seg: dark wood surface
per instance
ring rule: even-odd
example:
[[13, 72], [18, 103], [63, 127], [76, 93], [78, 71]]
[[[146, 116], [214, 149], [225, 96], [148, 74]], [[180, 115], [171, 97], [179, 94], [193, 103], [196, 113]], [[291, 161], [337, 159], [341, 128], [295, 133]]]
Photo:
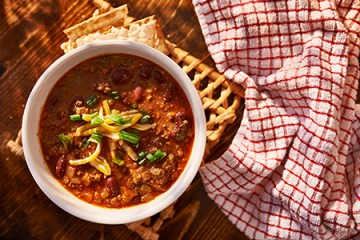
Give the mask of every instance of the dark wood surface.
[[[62, 30], [77, 23], [86, 18], [90, 17], [95, 8], [91, 1], [69, 0], [1, 0], [0, 5], [0, 108], [1, 115], [0, 122], [1, 145], [0, 154], [1, 173], [0, 184], [0, 239], [140, 239], [137, 234], [129, 230], [123, 225], [104, 225], [87, 222], [74, 217], [60, 209], [49, 200], [36, 185], [23, 159], [15, 156], [6, 148], [7, 141], [16, 138], [17, 133], [21, 126], [23, 110], [31, 90], [38, 78], [48, 66], [63, 54], [59, 46], [67, 39]], [[166, 221], [160, 231], [160, 239], [247, 239], [242, 233], [238, 231], [207, 196], [200, 177], [197, 176], [191, 187], [179, 200], [175, 206], [176, 214], [172, 219]], [[109, 1], [114, 7], [127, 3], [130, 15], [138, 19], [154, 14], [158, 16], [165, 35], [171, 41], [198, 58], [203, 59], [206, 64], [213, 66], [213, 62], [209, 56], [191, 0], [135, 0], [123, 1]], [[213, 150], [209, 160], [213, 159], [223, 152], [230, 143], [238, 126], [239, 118], [234, 125], [229, 127], [218, 145]]]

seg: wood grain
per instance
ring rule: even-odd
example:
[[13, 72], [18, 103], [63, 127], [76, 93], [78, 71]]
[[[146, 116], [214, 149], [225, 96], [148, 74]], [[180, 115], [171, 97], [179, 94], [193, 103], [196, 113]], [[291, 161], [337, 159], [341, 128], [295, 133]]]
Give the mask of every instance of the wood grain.
[[[3, 0], [0, 7], [0, 110], [3, 116], [0, 120], [1, 137], [0, 158], [2, 168], [0, 182], [0, 239], [140, 239], [137, 234], [129, 230], [123, 225], [104, 225], [87, 222], [72, 216], [56, 206], [43, 194], [34, 181], [23, 159], [16, 157], [5, 147], [8, 140], [16, 138], [17, 133], [21, 126], [21, 120], [25, 104], [30, 92], [36, 81], [48, 66], [63, 54], [59, 46], [66, 38], [62, 30], [77, 23], [91, 15], [95, 8], [91, 1], [69, 0], [60, 1], [50, 0]], [[160, 239], [247, 239], [244, 235], [225, 217], [219, 209], [207, 196], [199, 176], [197, 176], [189, 190], [183, 194], [175, 206], [176, 214], [174, 218], [166, 221], [160, 231]], [[203, 59], [206, 64], [214, 66], [206, 47], [192, 4], [190, 0], [145, 0], [141, 1], [131, 0], [129, 1], [109, 1], [115, 7], [127, 3], [131, 15], [139, 19], [153, 14], [157, 15], [165, 35], [169, 40], [198, 58]], [[225, 137], [213, 150], [209, 160], [216, 158], [224, 151], [231, 142], [240, 122], [240, 117], [233, 125], [226, 130]]]

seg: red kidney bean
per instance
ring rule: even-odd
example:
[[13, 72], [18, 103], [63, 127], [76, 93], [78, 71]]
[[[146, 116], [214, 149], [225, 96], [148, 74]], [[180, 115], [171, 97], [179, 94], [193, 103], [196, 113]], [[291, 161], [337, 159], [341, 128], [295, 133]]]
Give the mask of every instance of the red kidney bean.
[[61, 156], [57, 161], [55, 168], [55, 172], [57, 177], [62, 178], [64, 176], [66, 168], [66, 160], [64, 156]]
[[156, 81], [161, 84], [162, 83], [166, 82], [165, 81], [163, 74], [158, 70], [154, 70], [153, 73], [153, 75]]
[[129, 70], [122, 68], [120, 68], [114, 71], [111, 77], [111, 78], [114, 84], [120, 85], [125, 84], [130, 82], [133, 76], [131, 72]]
[[105, 178], [105, 187], [107, 187], [108, 188], [110, 192], [110, 196], [113, 197], [117, 196], [119, 193], [119, 184], [116, 178], [112, 176]]
[[187, 131], [189, 127], [189, 124], [187, 120], [188, 118], [185, 112], [178, 112], [175, 116], [174, 120], [175, 122], [175, 126], [172, 132], [172, 135], [175, 136], [175, 140], [179, 141], [183, 140], [186, 136]]
[[143, 78], [149, 78], [151, 75], [151, 73], [153, 69], [153, 65], [146, 63], [138, 70], [138, 75]]

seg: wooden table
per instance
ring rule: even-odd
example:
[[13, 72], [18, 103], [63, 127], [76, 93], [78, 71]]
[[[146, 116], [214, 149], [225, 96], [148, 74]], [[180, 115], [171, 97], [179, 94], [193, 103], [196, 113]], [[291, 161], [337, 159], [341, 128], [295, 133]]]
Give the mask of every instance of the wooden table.
[[[91, 1], [71, 0], [17, 0], [3, 0], [0, 9], [0, 107], [2, 116], [0, 120], [1, 138], [0, 160], [1, 164], [0, 193], [0, 239], [141, 239], [137, 234], [129, 230], [123, 225], [104, 225], [87, 222], [72, 216], [55, 205], [43, 194], [34, 181], [23, 159], [15, 156], [6, 147], [7, 140], [15, 139], [20, 128], [24, 106], [32, 88], [38, 78], [48, 66], [64, 53], [59, 46], [66, 38], [62, 30], [77, 23], [91, 15], [96, 8]], [[175, 205], [176, 215], [171, 219], [166, 221], [160, 231], [160, 239], [246, 239], [207, 196], [200, 177], [198, 175], [189, 190], [179, 200]], [[171, 1], [163, 0], [127, 0], [130, 15], [139, 19], [154, 14], [158, 16], [165, 35], [171, 41], [198, 58], [203, 59], [206, 64], [214, 66], [206, 47], [191, 0], [175, 0]], [[226, 149], [232, 139], [240, 121], [240, 117], [236, 122], [225, 131], [224, 137], [211, 153], [209, 160], [214, 159]], [[119, 6], [127, 2], [118, 0], [109, 2], [114, 6]]]

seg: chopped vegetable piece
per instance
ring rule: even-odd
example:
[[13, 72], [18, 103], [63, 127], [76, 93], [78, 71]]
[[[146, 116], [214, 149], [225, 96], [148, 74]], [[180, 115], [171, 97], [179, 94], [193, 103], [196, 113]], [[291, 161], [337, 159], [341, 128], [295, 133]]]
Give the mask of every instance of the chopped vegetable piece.
[[106, 118], [110, 119], [111, 120], [115, 123], [117, 123], [122, 118], [119, 114], [115, 113], [111, 113], [111, 114], [106, 116]]
[[149, 115], [149, 112], [146, 111], [142, 109], [141, 111], [140, 109], [141, 114], [145, 116], [145, 115]]
[[140, 160], [144, 158], [145, 158], [147, 153], [144, 151], [143, 151], [139, 153], [138, 156]]
[[116, 100], [119, 99], [119, 95], [118, 91], [113, 91], [109, 92], [109, 97], [110, 97]]
[[92, 107], [96, 105], [94, 104], [96, 104], [98, 100], [96, 96], [94, 95], [90, 95], [86, 100], [85, 102], [88, 107]]
[[104, 123], [104, 120], [99, 117], [96, 117], [92, 119], [91, 122], [91, 126], [96, 126], [101, 124]]
[[137, 134], [124, 131], [121, 131], [119, 135], [120, 138], [124, 140], [133, 144], [137, 144], [140, 140], [140, 136]]
[[67, 149], [68, 145], [68, 144], [72, 143], [72, 138], [69, 136], [62, 133], [63, 134], [61, 134], [58, 136], [63, 145], [64, 145], [65, 149]]
[[131, 117], [122, 117], [119, 122], [118, 124], [121, 125], [123, 125], [131, 123], [132, 119]]
[[130, 123], [132, 119], [131, 117], [125, 117], [118, 114], [113, 113], [105, 117], [111, 120], [118, 125], [124, 125]]
[[148, 158], [144, 158], [138, 162], [139, 164], [140, 165], [144, 165], [146, 163], [147, 159]]
[[78, 121], [82, 120], [81, 115], [77, 114], [73, 114], [75, 115], [70, 115], [70, 119], [73, 121]]
[[90, 144], [89, 143], [88, 139], [84, 139], [82, 143], [80, 145], [81, 148], [88, 148], [86, 147]]
[[94, 132], [88, 140], [90, 142], [92, 142], [100, 144], [101, 140], [102, 140], [103, 134], [99, 132], [95, 132], [95, 134]]
[[120, 160], [122, 159], [116, 157], [116, 159], [115, 157], [112, 161], [116, 164], [120, 166], [122, 166], [124, 164], [124, 160]]
[[151, 116], [150, 115], [146, 115], [144, 116], [140, 119], [140, 123], [143, 124], [148, 124], [150, 122]]
[[164, 158], [166, 155], [166, 153], [159, 149], [154, 153], [154, 155], [155, 157], [160, 160]]
[[146, 155], [146, 157], [151, 163], [155, 161], [156, 159], [156, 157], [152, 154], [150, 153]]

